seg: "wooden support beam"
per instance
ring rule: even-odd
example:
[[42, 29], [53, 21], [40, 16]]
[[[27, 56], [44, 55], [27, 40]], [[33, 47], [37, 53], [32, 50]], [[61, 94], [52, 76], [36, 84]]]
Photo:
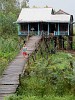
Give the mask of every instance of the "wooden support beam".
[[68, 49], [73, 49], [73, 36], [68, 36]]
[[38, 35], [40, 35], [39, 28], [39, 22], [38, 25]]
[[57, 37], [54, 37], [54, 46], [56, 49], [57, 43]]
[[59, 49], [63, 48], [62, 47], [62, 36], [59, 36]]
[[62, 37], [62, 51], [64, 48], [64, 37]]
[[48, 24], [48, 36], [49, 34], [49, 22]]
[[60, 35], [59, 32], [60, 31], [59, 28], [60, 27], [58, 22], [58, 35]]
[[69, 35], [69, 30], [70, 32], [69, 26], [69, 22], [68, 25], [68, 37]]
[[28, 37], [29, 35], [29, 22], [28, 24]]
[[28, 33], [27, 40], [29, 40], [29, 22], [28, 25]]

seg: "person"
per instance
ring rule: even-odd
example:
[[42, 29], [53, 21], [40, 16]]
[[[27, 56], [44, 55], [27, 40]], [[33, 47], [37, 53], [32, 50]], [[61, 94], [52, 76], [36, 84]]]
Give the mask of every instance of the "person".
[[24, 58], [25, 58], [27, 54], [26, 50], [27, 52], [27, 48], [25, 43], [23, 46], [23, 54]]

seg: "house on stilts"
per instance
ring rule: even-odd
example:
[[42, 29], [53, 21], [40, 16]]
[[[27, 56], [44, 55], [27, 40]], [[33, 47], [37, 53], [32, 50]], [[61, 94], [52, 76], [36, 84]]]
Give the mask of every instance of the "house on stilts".
[[[71, 41], [70, 46], [72, 49], [72, 44], [73, 38], [72, 40], [73, 32], [73, 23], [72, 25], [73, 21], [73, 15], [71, 15], [67, 13], [62, 10], [60, 10], [56, 12], [54, 12], [53, 8], [22, 8], [21, 12], [16, 22], [18, 25], [18, 35], [20, 36], [33, 35], [31, 34], [38, 35], [42, 35], [42, 32], [46, 34], [47, 35], [53, 34], [54, 38], [55, 36], [55, 41], [58, 37], [60, 40], [63, 39], [64, 36], [67, 36], [69, 41]], [[59, 43], [61, 44], [61, 40]]]

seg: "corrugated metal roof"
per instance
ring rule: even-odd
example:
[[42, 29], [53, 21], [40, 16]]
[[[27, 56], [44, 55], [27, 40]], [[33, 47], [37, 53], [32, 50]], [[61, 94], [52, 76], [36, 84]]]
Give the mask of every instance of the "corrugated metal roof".
[[17, 20], [17, 23], [28, 22], [70, 22], [70, 15], [54, 15], [50, 14], [52, 13], [52, 8], [23, 8]]
[[61, 23], [59, 22], [63, 23], [61, 22], [68, 23], [70, 22], [70, 15], [51, 15], [49, 21], [52, 22], [58, 22]]

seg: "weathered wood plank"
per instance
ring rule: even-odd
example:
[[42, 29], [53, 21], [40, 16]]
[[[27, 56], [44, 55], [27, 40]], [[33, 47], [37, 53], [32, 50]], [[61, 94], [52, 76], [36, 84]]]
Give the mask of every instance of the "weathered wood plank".
[[18, 86], [19, 85], [0, 85], [0, 94], [4, 94], [11, 93], [15, 93], [16, 89]]
[[[7, 96], [5, 95], [11, 95], [9, 94], [15, 93], [17, 86], [18, 88], [19, 82], [19, 74], [21, 74], [25, 65], [25, 64], [27, 60], [27, 58], [24, 58], [22, 54], [22, 49], [20, 52], [14, 60], [9, 64], [7, 68], [4, 72], [1, 78], [0, 79], [0, 100], [3, 100], [3, 97]], [[27, 51], [27, 52], [30, 56], [31, 54], [35, 49], [35, 42], [37, 45], [40, 40], [41, 38], [42, 37], [34, 36], [30, 38], [26, 45], [28, 50]]]

